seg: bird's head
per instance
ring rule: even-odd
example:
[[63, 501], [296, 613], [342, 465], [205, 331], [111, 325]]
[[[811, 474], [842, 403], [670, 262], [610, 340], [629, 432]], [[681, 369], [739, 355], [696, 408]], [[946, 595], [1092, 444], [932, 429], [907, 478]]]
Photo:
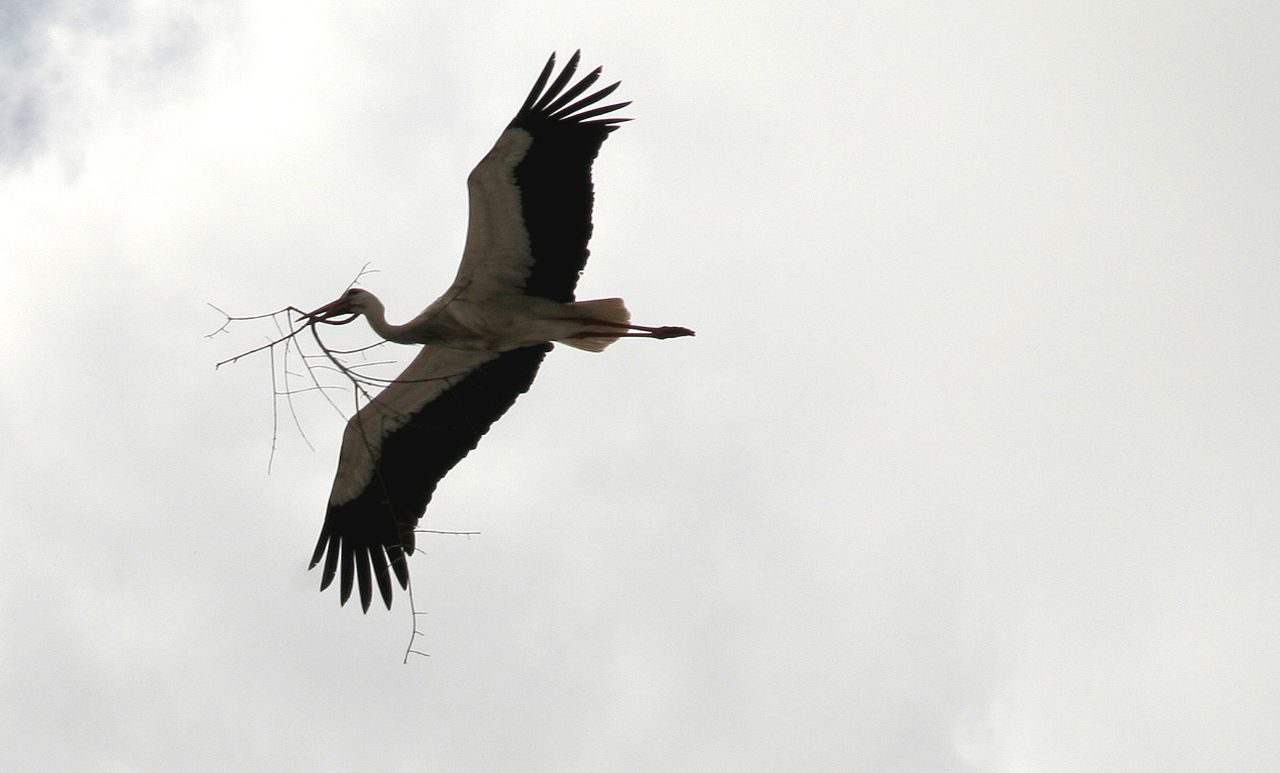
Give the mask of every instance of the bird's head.
[[[368, 313], [381, 305], [372, 293], [359, 288], [351, 288], [336, 300], [317, 309], [306, 315], [308, 319], [318, 322], [326, 322], [332, 324], [344, 324], [351, 321], [357, 316]], [[346, 315], [353, 315], [345, 320], [336, 321], [334, 319]]]

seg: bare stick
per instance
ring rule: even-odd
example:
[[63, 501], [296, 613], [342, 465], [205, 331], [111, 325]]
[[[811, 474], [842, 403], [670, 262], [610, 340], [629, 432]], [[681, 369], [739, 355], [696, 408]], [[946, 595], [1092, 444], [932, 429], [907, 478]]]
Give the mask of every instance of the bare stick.
[[417, 611], [413, 591], [413, 584], [411, 580], [407, 588], [411, 615], [411, 633], [409, 641], [406, 648], [402, 664], [407, 664], [410, 654], [415, 654], [425, 657], [430, 657], [430, 654], [421, 651], [414, 648], [414, 644], [418, 636], [424, 633], [417, 627], [417, 620], [420, 614], [424, 616], [428, 613]]
[[270, 370], [272, 386], [272, 429], [271, 442], [267, 468], [268, 475], [270, 475], [277, 446], [278, 430], [278, 392], [276, 382], [275, 351], [274, 347], [269, 350], [270, 360]]
[[285, 342], [284, 355], [285, 362], [283, 369], [285, 388], [283, 395], [288, 406], [294, 425], [303, 441], [311, 451], [315, 452], [315, 447], [309, 440], [300, 422], [293, 399], [293, 392], [289, 383], [290, 372], [288, 368], [288, 358], [294, 343], [292, 339]]

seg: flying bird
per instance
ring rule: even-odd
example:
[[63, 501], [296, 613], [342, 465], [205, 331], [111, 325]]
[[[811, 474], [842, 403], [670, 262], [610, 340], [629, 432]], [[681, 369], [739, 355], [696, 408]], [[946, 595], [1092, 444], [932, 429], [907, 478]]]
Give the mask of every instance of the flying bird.
[[377, 334], [393, 343], [425, 345], [405, 370], [350, 419], [343, 434], [338, 467], [310, 569], [323, 562], [320, 590], [340, 578], [340, 601], [344, 605], [357, 585], [364, 612], [370, 607], [374, 581], [387, 608], [392, 607], [393, 575], [403, 589], [409, 586], [407, 559], [415, 550], [415, 528], [440, 481], [529, 387], [553, 341], [597, 353], [621, 337], [673, 338], [695, 334], [687, 328], [634, 326], [621, 298], [575, 301], [575, 287], [588, 256], [593, 196], [591, 166], [605, 138], [627, 119], [613, 115], [630, 102], [595, 106], [619, 87], [618, 82], [588, 93], [602, 74], [599, 67], [570, 86], [581, 56], [577, 51], [552, 82], [556, 59], [553, 52], [518, 112], [468, 178], [469, 222], [460, 267], [449, 289], [405, 325], [388, 324], [383, 305], [371, 292], [356, 287], [305, 317], [312, 322], [349, 321], [362, 314]]

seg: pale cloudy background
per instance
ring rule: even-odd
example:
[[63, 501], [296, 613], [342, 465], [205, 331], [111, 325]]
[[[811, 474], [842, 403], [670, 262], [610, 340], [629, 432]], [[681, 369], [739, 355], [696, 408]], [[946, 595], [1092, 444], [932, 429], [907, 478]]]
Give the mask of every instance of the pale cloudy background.
[[[1271, 771], [1280, 765], [1280, 55], [1280, 6], [1269, 2], [755, 2], [456, 4], [405, 2], [4, 2], [0, 6], [0, 254], [4, 257], [0, 391], [0, 745], [7, 770], [174, 770]], [[260, 342], [269, 329], [247, 323], [206, 341], [219, 320], [206, 301], [240, 314], [329, 301], [367, 260], [394, 319], [406, 319], [451, 280], [465, 229], [464, 177], [515, 110], [549, 51], [576, 49], [623, 83], [635, 121], [611, 137], [598, 164], [597, 233], [581, 296], [626, 295], [638, 320], [695, 327], [696, 340], [622, 343], [601, 357], [563, 349], [550, 356], [536, 385], [439, 490], [424, 526], [482, 531], [478, 538], [429, 537], [413, 566], [426, 657], [402, 665], [409, 613], [343, 609], [305, 568], [322, 516], [342, 422], [313, 395], [298, 404], [315, 453], [285, 424], [270, 476], [271, 386], [265, 357], [214, 372], [213, 362]]]

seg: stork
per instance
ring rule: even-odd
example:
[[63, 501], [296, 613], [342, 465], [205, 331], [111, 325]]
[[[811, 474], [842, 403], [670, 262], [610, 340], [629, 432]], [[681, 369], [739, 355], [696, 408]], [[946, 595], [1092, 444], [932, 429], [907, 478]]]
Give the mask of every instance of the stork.
[[569, 86], [581, 58], [577, 51], [551, 83], [556, 57], [551, 55], [517, 114], [468, 177], [469, 223], [460, 267], [450, 288], [407, 324], [388, 324], [382, 303], [371, 293], [358, 287], [305, 316], [312, 323], [348, 321], [361, 314], [377, 334], [394, 343], [425, 345], [403, 372], [350, 419], [345, 430], [325, 518], [309, 567], [314, 568], [323, 560], [321, 591], [340, 576], [340, 602], [345, 605], [357, 583], [363, 611], [370, 607], [374, 581], [387, 608], [393, 603], [393, 575], [403, 589], [409, 588], [407, 557], [415, 551], [415, 528], [440, 481], [529, 387], [553, 341], [596, 353], [622, 337], [676, 338], [695, 334], [685, 327], [631, 325], [629, 312], [620, 298], [575, 301], [574, 290], [588, 256], [593, 195], [591, 166], [604, 139], [626, 119], [612, 115], [630, 102], [594, 106], [620, 86], [618, 82], [583, 96], [601, 76], [599, 67]]

